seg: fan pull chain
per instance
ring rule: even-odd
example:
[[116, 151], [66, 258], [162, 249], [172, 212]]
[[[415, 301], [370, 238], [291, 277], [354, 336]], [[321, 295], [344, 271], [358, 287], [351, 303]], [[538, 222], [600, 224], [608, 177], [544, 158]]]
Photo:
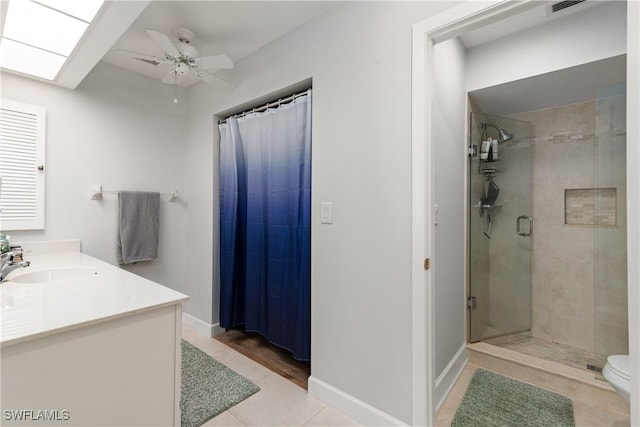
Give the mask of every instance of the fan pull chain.
[[175, 104], [179, 103], [178, 102], [178, 97], [177, 80], [177, 72], [174, 72], [174, 82], [175, 96], [173, 102]]

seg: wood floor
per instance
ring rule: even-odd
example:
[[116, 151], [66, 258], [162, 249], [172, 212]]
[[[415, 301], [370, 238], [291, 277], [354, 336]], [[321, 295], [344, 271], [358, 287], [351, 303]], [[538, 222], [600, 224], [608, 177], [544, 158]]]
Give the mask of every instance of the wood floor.
[[306, 390], [309, 376], [310, 376], [310, 362], [296, 361], [288, 351], [269, 343], [264, 337], [257, 333], [250, 332], [246, 332], [240, 329], [228, 329], [225, 333], [214, 337], [219, 341], [227, 345], [240, 353], [280, 375]]

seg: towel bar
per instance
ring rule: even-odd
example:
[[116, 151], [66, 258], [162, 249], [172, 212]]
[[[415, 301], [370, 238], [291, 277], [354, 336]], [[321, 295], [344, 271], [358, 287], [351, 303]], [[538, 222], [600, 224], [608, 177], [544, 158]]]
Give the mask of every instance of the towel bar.
[[[90, 200], [103, 200], [103, 194], [116, 194], [119, 192], [116, 190], [103, 190], [101, 184], [91, 184], [90, 187]], [[171, 202], [176, 202], [178, 197], [178, 191], [174, 190], [173, 192], [163, 193], [159, 193], [164, 197], [166, 201]]]

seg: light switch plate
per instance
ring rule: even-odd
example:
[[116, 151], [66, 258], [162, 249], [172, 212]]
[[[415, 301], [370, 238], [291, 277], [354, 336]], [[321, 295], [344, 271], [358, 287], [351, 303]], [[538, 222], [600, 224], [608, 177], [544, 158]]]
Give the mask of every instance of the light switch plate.
[[333, 203], [331, 202], [322, 202], [321, 205], [321, 223], [326, 224], [332, 224], [333, 222]]

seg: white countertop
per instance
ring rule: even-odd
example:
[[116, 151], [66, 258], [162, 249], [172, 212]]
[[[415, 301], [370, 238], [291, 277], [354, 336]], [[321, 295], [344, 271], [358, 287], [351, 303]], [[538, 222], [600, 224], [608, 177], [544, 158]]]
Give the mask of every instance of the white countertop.
[[[25, 257], [32, 265], [8, 275], [8, 280], [0, 284], [0, 343], [4, 346], [46, 335], [143, 311], [168, 305], [177, 304], [187, 300], [188, 296], [168, 288], [80, 252], [70, 252], [47, 255], [36, 255]], [[21, 275], [43, 270], [80, 267], [79, 276], [40, 283], [20, 283], [11, 281]]]

